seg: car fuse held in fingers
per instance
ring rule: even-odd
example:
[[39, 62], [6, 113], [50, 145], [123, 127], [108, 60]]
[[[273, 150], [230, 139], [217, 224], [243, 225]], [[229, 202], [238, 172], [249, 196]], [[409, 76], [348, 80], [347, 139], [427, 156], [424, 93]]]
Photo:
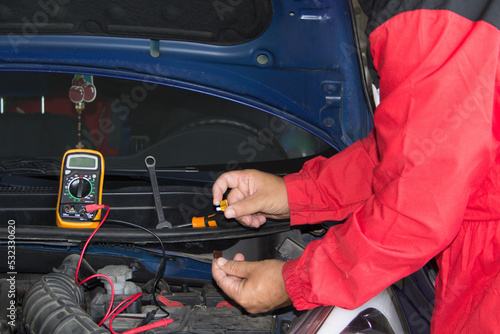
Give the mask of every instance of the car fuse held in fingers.
[[220, 200], [222, 201], [218, 202], [216, 209], [216, 211], [224, 212], [226, 209], [228, 205], [227, 202], [227, 200]]

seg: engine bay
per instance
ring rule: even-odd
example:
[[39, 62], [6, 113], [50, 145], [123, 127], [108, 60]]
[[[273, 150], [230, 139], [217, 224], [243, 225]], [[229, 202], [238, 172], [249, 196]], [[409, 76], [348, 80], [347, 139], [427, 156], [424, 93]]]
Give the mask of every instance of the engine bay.
[[[215, 210], [206, 191], [210, 185], [199, 181], [204, 176], [200, 175], [183, 185], [175, 185], [173, 173], [167, 177], [159, 172], [159, 190], [166, 219], [172, 222], [173, 227], [157, 229], [157, 218], [152, 189], [147, 176], [126, 182], [113, 180], [113, 175], [106, 181], [102, 201], [109, 204], [109, 216], [85, 248], [93, 229], [61, 228], [55, 225], [55, 210], [57, 198], [57, 187], [4, 187], [0, 193], [4, 209], [1, 219], [7, 219], [9, 228], [2, 231], [1, 251], [12, 256], [12, 267], [7, 261], [0, 265], [4, 274], [0, 280], [0, 292], [10, 298], [2, 299], [2, 333], [127, 333], [137, 327], [174, 320], [165, 326], [148, 329], [148, 333], [285, 333], [298, 318], [299, 313], [292, 308], [283, 309], [273, 313], [252, 315], [233, 303], [212, 281], [211, 264], [214, 258], [221, 256], [231, 258], [237, 253], [244, 253], [249, 261], [273, 258], [286, 260], [299, 257], [307, 240], [315, 237], [303, 230], [291, 229], [288, 221], [272, 221], [257, 229], [247, 228], [237, 224], [224, 227], [195, 228], [185, 226], [190, 216], [211, 214]], [[79, 285], [86, 278], [102, 272], [127, 288], [115, 288], [113, 306], [110, 291], [106, 291], [106, 282], [96, 278]], [[139, 297], [112, 319], [108, 318], [99, 326], [108, 309], [117, 307], [124, 300], [139, 293]], [[145, 228], [139, 229], [122, 223], [132, 222]], [[49, 184], [51, 180], [41, 179], [37, 181]], [[84, 251], [84, 256], [78, 268], [78, 260]], [[166, 178], [170, 185], [164, 185]], [[20, 184], [23, 178], [17, 177]], [[75, 280], [75, 271], [79, 270]]]
[[[94, 283], [84, 287], [75, 285], [72, 275], [76, 269], [78, 256], [70, 255], [54, 271], [43, 276], [26, 291], [22, 291], [22, 320], [27, 333], [94, 333], [123, 332], [130, 329], [167, 319], [172, 322], [155, 329], [154, 333], [188, 332], [193, 333], [228, 332], [239, 331], [257, 333], [275, 333], [277, 325], [277, 317], [273, 315], [252, 316], [245, 314], [224, 297], [212, 284], [206, 283], [202, 286], [168, 284], [164, 279], [160, 284], [160, 291], [157, 298], [161, 305], [161, 309], [156, 305], [150, 292], [152, 287], [150, 282], [136, 284], [129, 280], [121, 282], [127, 284], [127, 288], [116, 289], [113, 308], [117, 306], [133, 293], [143, 292], [141, 296], [134, 301], [115, 317], [105, 321], [101, 327], [97, 325], [103, 318], [106, 310], [109, 306], [111, 295]], [[127, 265], [101, 267], [97, 272], [122, 271], [132, 274], [133, 263]], [[112, 276], [120, 281], [126, 276]], [[87, 269], [92, 270], [88, 263]]]
[[[272, 257], [285, 259], [301, 253], [302, 245], [297, 242], [299, 235], [295, 230], [253, 237], [236, 239], [229, 237], [202, 241], [166, 243], [164, 254], [157, 244], [151, 242], [137, 243], [95, 241], [89, 245], [79, 268], [79, 261], [83, 243], [75, 241], [43, 242], [16, 241], [14, 267], [2, 268], [6, 275], [0, 281], [0, 292], [10, 298], [2, 298], [2, 333], [121, 333], [165, 319], [173, 322], [161, 327], [149, 329], [146, 333], [276, 333], [280, 327], [288, 328], [297, 315], [291, 308], [268, 314], [250, 315], [224, 295], [211, 279], [211, 263], [213, 258], [221, 255], [228, 257], [237, 252], [245, 252], [250, 258], [259, 259]], [[107, 310], [116, 308], [123, 301], [134, 297], [138, 298], [100, 326]], [[114, 292], [110, 291], [109, 284], [103, 280], [94, 278], [88, 281], [84, 278], [96, 274], [109, 276], [114, 284]], [[11, 248], [7, 245], [1, 245], [6, 254]], [[111, 295], [114, 299], [111, 307]]]

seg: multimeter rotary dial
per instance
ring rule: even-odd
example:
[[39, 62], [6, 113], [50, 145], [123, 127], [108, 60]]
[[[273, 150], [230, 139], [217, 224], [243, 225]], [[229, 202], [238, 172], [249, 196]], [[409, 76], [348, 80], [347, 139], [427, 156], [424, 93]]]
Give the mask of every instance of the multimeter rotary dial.
[[92, 190], [92, 185], [89, 180], [81, 178], [78, 178], [71, 181], [68, 188], [71, 195], [72, 196], [76, 198], [84, 198], [88, 196], [91, 192]]
[[67, 188], [68, 194], [72, 197], [76, 199], [87, 199], [93, 195], [94, 186], [95, 180], [90, 176], [84, 175], [86, 176], [80, 176], [76, 175], [72, 177], [67, 181]]

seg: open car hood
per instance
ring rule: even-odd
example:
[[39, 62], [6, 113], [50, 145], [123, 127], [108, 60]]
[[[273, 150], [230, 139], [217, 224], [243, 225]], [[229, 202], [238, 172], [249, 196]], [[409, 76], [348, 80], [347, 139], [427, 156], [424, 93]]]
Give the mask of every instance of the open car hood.
[[367, 135], [372, 125], [371, 112], [363, 82], [356, 39], [352, 19], [352, 10], [348, 1], [283, 1], [239, 0], [210, 2], [193, 0], [167, 1], [150, 0], [146, 1], [99, 2], [72, 2], [64, 0], [21, 1], [5, 0], [0, 6], [0, 70], [48, 71], [100, 75], [148, 81], [211, 94], [252, 106], [286, 119], [308, 130], [340, 150], [357, 140]]

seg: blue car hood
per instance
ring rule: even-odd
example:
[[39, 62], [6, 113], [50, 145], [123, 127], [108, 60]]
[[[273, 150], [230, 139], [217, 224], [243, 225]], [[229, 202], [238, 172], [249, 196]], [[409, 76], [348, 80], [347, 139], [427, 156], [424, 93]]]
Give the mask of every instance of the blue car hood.
[[[28, 12], [18, 12], [23, 6], [17, 1], [7, 0], [0, 7], [0, 48], [0, 70], [52, 71], [110, 76], [154, 82], [211, 94], [252, 106], [286, 119], [317, 135], [339, 150], [367, 135], [372, 126], [372, 116], [363, 82], [355, 33], [349, 1], [317, 0], [292, 1], [274, 0], [269, 2], [268, 19], [260, 23], [260, 29], [250, 37], [231, 43], [230, 38], [212, 41], [183, 38], [164, 38], [153, 29], [133, 37], [122, 33], [119, 37], [108, 34], [61, 34], [51, 31], [53, 21], [71, 8], [71, 2], [64, 0], [41, 0]], [[217, 17], [221, 22], [241, 5], [246, 4], [245, 0], [210, 1]], [[17, 26], [8, 20], [9, 13], [18, 17]], [[254, 0], [256, 7], [262, 1]]]

